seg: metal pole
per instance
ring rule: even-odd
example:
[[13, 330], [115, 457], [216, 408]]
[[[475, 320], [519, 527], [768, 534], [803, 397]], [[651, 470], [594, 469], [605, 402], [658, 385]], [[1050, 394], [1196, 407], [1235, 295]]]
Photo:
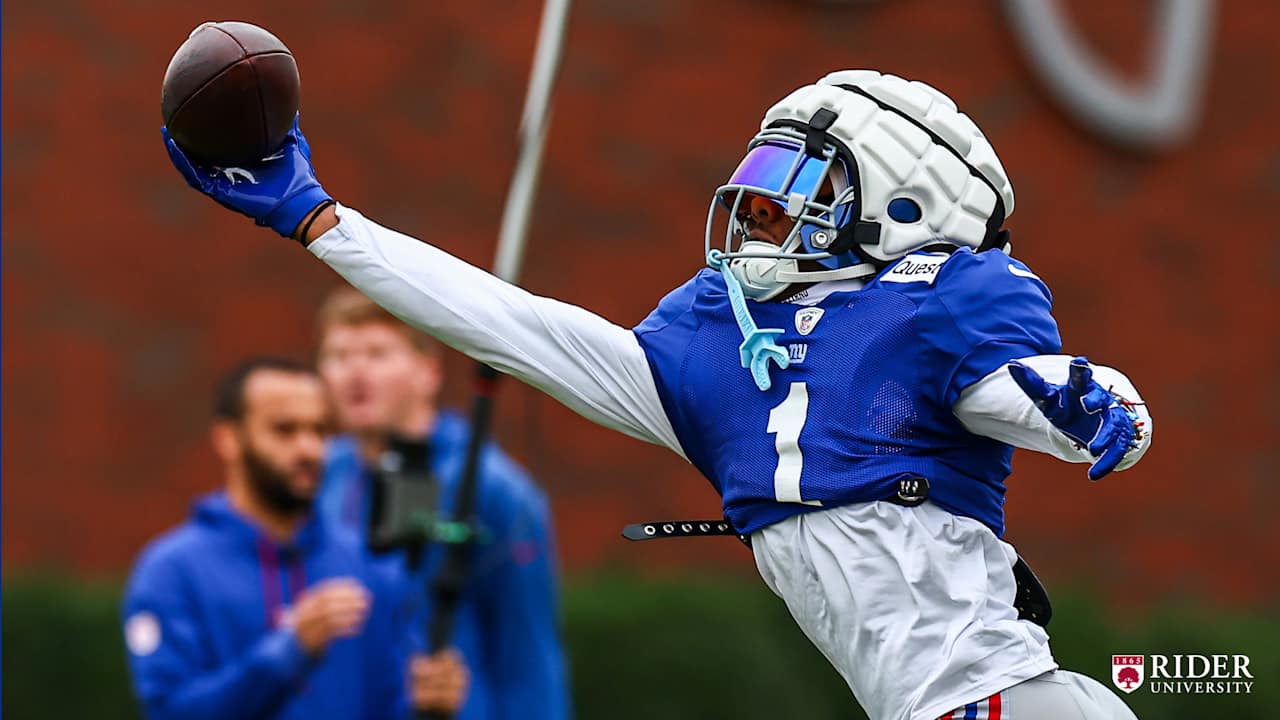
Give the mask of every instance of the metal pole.
[[[536, 192], [549, 116], [550, 101], [562, 51], [570, 4], [569, 0], [547, 0], [544, 6], [532, 70], [521, 121], [519, 154], [505, 204], [495, 263], [495, 275], [508, 282], [516, 282], [522, 261], [533, 198]], [[479, 362], [476, 368], [476, 388], [464, 468], [454, 508], [454, 520], [473, 527], [465, 541], [447, 545], [441, 568], [430, 587], [433, 604], [427, 635], [429, 652], [433, 654], [448, 646], [456, 619], [458, 602], [469, 575], [474, 537], [474, 519], [481, 453], [491, 425], [494, 398], [499, 372]], [[418, 717], [428, 720], [449, 720], [452, 714], [436, 711], [418, 712]]]

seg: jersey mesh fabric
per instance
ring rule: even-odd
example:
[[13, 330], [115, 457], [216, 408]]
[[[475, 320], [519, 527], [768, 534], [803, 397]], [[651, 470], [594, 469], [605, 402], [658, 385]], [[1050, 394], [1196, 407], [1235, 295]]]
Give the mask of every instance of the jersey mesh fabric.
[[[833, 296], [819, 305], [825, 313], [809, 336], [801, 336], [793, 325], [796, 306], [751, 303], [751, 311], [761, 327], [783, 327], [782, 346], [804, 345], [804, 360], [772, 372], [774, 384], [767, 392], [758, 391], [734, 351], [741, 339], [721, 290], [716, 292], [713, 278], [709, 278], [710, 292], [701, 296], [694, 310], [700, 319], [680, 355], [678, 376], [667, 383], [681, 419], [677, 431], [689, 455], [722, 495], [725, 513], [740, 531], [748, 532], [792, 514], [852, 502], [888, 497], [902, 476], [932, 474], [933, 461], [912, 449], [913, 442], [928, 434], [918, 431], [920, 414], [932, 414], [909, 389], [916, 385], [911, 319], [915, 307], [911, 301], [889, 292]], [[769, 433], [771, 412], [786, 402], [794, 384], [803, 384], [809, 400], [799, 432], [800, 498], [822, 506], [779, 501], [775, 477], [780, 461], [776, 433]], [[894, 367], [892, 377], [872, 368]]]
[[[964, 250], [937, 266], [954, 269], [900, 283], [873, 281], [860, 291], [833, 293], [816, 305], [823, 313], [802, 336], [795, 316], [805, 308], [785, 303], [747, 303], [757, 326], [784, 330], [776, 342], [790, 351], [793, 361], [787, 369], [772, 368], [772, 387], [762, 393], [740, 365], [736, 350], [741, 340], [720, 276], [705, 271], [666, 297], [653, 314], [634, 330], [649, 360], [662, 401], [687, 457], [721, 492], [725, 514], [740, 532], [750, 532], [789, 516], [826, 507], [885, 499], [895, 493], [899, 479], [922, 476], [931, 482], [930, 499], [951, 512], [980, 520], [999, 535], [1003, 530], [1004, 479], [1010, 472], [1011, 447], [966, 432], [950, 410], [958, 389], [992, 371], [1010, 358], [1057, 351], [1056, 326], [1049, 315], [1048, 289], [1008, 270], [1009, 257], [994, 251], [977, 256]], [[794, 474], [798, 465], [799, 500], [794, 498]], [[783, 440], [789, 431], [797, 440], [793, 446]]]
[[872, 435], [878, 435], [884, 439], [875, 446], [875, 453], [880, 454], [899, 454], [903, 452], [903, 444], [911, 439], [913, 432], [913, 427], [918, 421], [919, 416], [909, 390], [898, 381], [889, 381], [881, 384], [872, 399], [868, 414], [868, 426]]

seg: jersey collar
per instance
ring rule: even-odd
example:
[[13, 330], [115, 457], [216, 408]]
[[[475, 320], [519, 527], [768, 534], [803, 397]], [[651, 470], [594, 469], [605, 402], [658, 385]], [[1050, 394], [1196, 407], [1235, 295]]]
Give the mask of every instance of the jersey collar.
[[862, 289], [866, 283], [865, 279], [855, 278], [829, 281], [816, 284], [782, 300], [781, 303], [809, 306], [815, 305], [823, 301], [830, 295], [841, 292], [852, 292]]

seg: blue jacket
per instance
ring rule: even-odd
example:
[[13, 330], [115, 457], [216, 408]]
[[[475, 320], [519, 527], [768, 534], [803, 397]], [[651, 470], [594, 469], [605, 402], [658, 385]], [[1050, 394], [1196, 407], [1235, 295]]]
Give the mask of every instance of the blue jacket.
[[[453, 641], [464, 657], [471, 674], [471, 689], [456, 720], [562, 720], [570, 715], [566, 672], [559, 634], [556, 563], [547, 501], [528, 476], [492, 443], [484, 449], [477, 499], [479, 521], [491, 537], [474, 552], [471, 576], [461, 598]], [[367, 491], [370, 478], [352, 438], [336, 438], [331, 444], [319, 500], [320, 513], [367, 537]], [[451, 512], [463, 468], [468, 431], [467, 423], [454, 413], [441, 413], [431, 434], [432, 468], [441, 485], [441, 508]], [[431, 607], [425, 589], [437, 571], [443, 553], [437, 546], [428, 552], [423, 569], [415, 574], [407, 570], [401, 555], [377, 556], [371, 561], [395, 575], [401, 596], [418, 609], [412, 628], [412, 646], [422, 648]]]
[[[380, 720], [407, 716], [407, 702], [403, 615], [384, 601], [383, 581], [373, 574], [353, 534], [315, 517], [302, 527], [290, 545], [279, 545], [234, 511], [224, 493], [215, 493], [200, 500], [186, 523], [152, 541], [140, 555], [128, 584], [123, 606], [125, 636], [134, 689], [148, 720], [302, 720], [343, 719]], [[343, 576], [358, 579], [374, 593], [375, 601], [361, 636], [333, 641], [320, 659], [309, 657], [281, 619], [301, 590], [323, 579]]]

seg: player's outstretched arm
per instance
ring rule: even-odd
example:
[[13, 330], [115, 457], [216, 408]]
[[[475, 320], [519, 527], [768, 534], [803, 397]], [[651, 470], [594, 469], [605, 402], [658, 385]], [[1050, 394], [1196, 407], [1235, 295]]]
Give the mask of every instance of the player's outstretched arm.
[[647, 359], [633, 333], [580, 307], [529, 293], [426, 243], [374, 223], [353, 209], [337, 206], [338, 224], [309, 244], [307, 249], [388, 311], [468, 355], [539, 388], [593, 422], [682, 452], [663, 410]]
[[1018, 447], [1047, 453], [1071, 462], [1091, 463], [1090, 477], [1095, 480], [1114, 470], [1124, 470], [1138, 462], [1151, 444], [1152, 419], [1141, 397], [1128, 378], [1119, 371], [1065, 355], [1045, 355], [1022, 358], [1002, 367], [965, 389], [952, 409], [969, 431]]
[[171, 160], [189, 185], [228, 208], [301, 242], [353, 285], [394, 314], [458, 350], [541, 389], [585, 417], [604, 426], [683, 453], [664, 411], [645, 355], [633, 333], [579, 307], [533, 295], [428, 244], [376, 224], [354, 210], [337, 205], [315, 178], [309, 145], [296, 124], [278, 153], [249, 168], [198, 167], [165, 133], [164, 141]]

